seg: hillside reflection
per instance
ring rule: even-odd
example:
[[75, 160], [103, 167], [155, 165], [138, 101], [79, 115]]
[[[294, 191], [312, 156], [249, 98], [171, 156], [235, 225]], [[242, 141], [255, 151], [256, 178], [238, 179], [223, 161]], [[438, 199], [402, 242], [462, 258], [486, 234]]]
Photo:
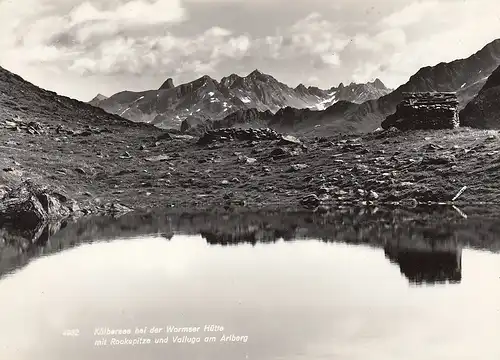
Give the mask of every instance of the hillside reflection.
[[[415, 284], [456, 283], [461, 281], [461, 253], [463, 247], [499, 252], [500, 242], [497, 235], [500, 223], [496, 210], [480, 208], [464, 209], [460, 212], [448, 207], [427, 207], [412, 209], [390, 208], [356, 208], [337, 209], [326, 213], [263, 211], [258, 213], [190, 213], [158, 211], [143, 213], [130, 213], [118, 218], [104, 217], [86, 219], [72, 223], [54, 224], [38, 232], [37, 237], [30, 238], [31, 234], [21, 234], [9, 229], [0, 229], [0, 275], [24, 265], [32, 258], [60, 251], [79, 244], [149, 235], [161, 235], [167, 242], [175, 234], [200, 235], [212, 246], [268, 243], [305, 239], [352, 244], [361, 244], [382, 248], [388, 260], [397, 265], [410, 282]], [[469, 215], [464, 217], [464, 211]]]

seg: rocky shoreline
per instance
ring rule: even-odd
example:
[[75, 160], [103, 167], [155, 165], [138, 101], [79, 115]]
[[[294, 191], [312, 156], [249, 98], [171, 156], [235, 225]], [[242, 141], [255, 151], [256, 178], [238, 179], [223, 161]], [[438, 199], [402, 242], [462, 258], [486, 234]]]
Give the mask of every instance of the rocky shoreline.
[[[393, 128], [362, 135], [341, 135], [319, 138], [299, 138], [269, 129], [222, 129], [210, 131], [198, 138], [153, 130], [131, 132], [116, 128], [106, 132], [94, 130], [81, 141], [80, 135], [73, 135], [64, 142], [64, 156], [59, 154], [61, 144], [53, 139], [59, 128], [43, 126], [44, 135], [23, 131], [0, 132], [0, 138], [7, 133], [10, 142], [35, 144], [40, 151], [23, 151], [13, 146], [5, 147], [0, 162], [0, 256], [19, 263], [39, 254], [63, 249], [85, 241], [161, 232], [167, 239], [176, 231], [192, 231], [205, 237], [209, 243], [230, 245], [237, 242], [275, 241], [277, 236], [289, 239], [302, 236], [322, 238], [328, 234], [351, 243], [367, 243], [379, 246], [392, 238], [414, 237], [413, 226], [431, 226], [436, 234], [445, 230], [452, 219], [466, 229], [460, 244], [500, 251], [496, 238], [490, 234], [480, 235], [489, 220], [495, 229], [494, 220], [469, 218], [486, 210], [497, 213], [500, 208], [500, 132], [462, 128], [449, 130], [401, 131]], [[254, 229], [257, 223], [261, 232], [240, 233], [242, 228]], [[418, 221], [407, 229], [404, 224], [411, 219]], [[172, 225], [187, 219], [187, 223], [181, 226]]]
[[[76, 167], [80, 160], [70, 152], [65, 159], [42, 156], [33, 159], [33, 154], [17, 151], [11, 151], [10, 166], [3, 166], [0, 196], [0, 222], [3, 226], [39, 228], [33, 225], [66, 218], [93, 215], [110, 215], [151, 208], [183, 208], [210, 211], [217, 209], [227, 210], [291, 207], [320, 211], [337, 206], [366, 206], [387, 204], [414, 207], [420, 204], [500, 204], [500, 193], [495, 185], [499, 182], [495, 169], [500, 168], [500, 134], [496, 131], [485, 131], [463, 128], [451, 130], [402, 132], [393, 128], [364, 135], [341, 135], [325, 138], [298, 138], [267, 129], [230, 129], [211, 130], [199, 138], [161, 132], [129, 143], [119, 150], [119, 140], [112, 156], [103, 152], [82, 151], [87, 159], [82, 167]], [[78, 149], [83, 151], [87, 143], [92, 150], [99, 144], [113, 144], [100, 137], [117, 135], [115, 131], [104, 132], [93, 130]], [[14, 131], [14, 135], [39, 139], [41, 147], [44, 142], [37, 133]], [[70, 177], [68, 170], [60, 171], [61, 162], [72, 168]], [[65, 143], [75, 151], [78, 141], [73, 140]], [[45, 169], [45, 177], [35, 170]], [[26, 166], [27, 160], [31, 160], [35, 166]]]

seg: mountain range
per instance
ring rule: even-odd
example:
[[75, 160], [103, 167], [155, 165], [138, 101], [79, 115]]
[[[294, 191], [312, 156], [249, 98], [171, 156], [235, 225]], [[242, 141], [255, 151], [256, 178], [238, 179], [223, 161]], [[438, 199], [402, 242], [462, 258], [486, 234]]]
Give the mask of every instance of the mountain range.
[[365, 84], [340, 85], [326, 90], [301, 84], [292, 88], [280, 82], [273, 77], [256, 70], [244, 77], [233, 74], [216, 81], [208, 76], [204, 76], [192, 82], [175, 86], [172, 79], [167, 79], [159, 89], [140, 92], [123, 91], [107, 98], [99, 94], [90, 103], [110, 112], [134, 121], [151, 123], [162, 128], [179, 129], [185, 132], [197, 133], [207, 129], [239, 125], [247, 127], [268, 126], [284, 131], [293, 131], [301, 133], [352, 132], [367, 132], [375, 130], [387, 116], [395, 112], [397, 104], [402, 102], [404, 92], [456, 92], [459, 100], [459, 110], [463, 109], [481, 90], [494, 70], [500, 65], [500, 38], [488, 44], [474, 54], [466, 58], [422, 68], [409, 78], [408, 82], [391, 91], [379, 79]]
[[[439, 64], [422, 68], [405, 83], [393, 91], [376, 99], [369, 100], [360, 104], [352, 101], [338, 101], [324, 110], [304, 109], [298, 109], [290, 107], [283, 108], [273, 114], [265, 112], [257, 113], [253, 110], [243, 110], [224, 119], [212, 121], [206, 124], [194, 126], [183, 126], [190, 132], [197, 133], [208, 128], [218, 128], [237, 124], [241, 126], [249, 121], [261, 124], [265, 123], [278, 130], [305, 133], [313, 133], [324, 134], [334, 132], [367, 132], [375, 130], [387, 116], [394, 113], [398, 104], [402, 101], [404, 92], [456, 92], [459, 100], [459, 109], [462, 110], [480, 91], [487, 81], [489, 77], [500, 64], [500, 38], [490, 43], [474, 54], [467, 58]], [[469, 126], [476, 127], [473, 121], [468, 121]]]
[[220, 120], [237, 111], [254, 109], [261, 112], [269, 111], [274, 114], [281, 109], [287, 107], [302, 109], [324, 110], [338, 101], [347, 101], [355, 103], [359, 103], [388, 94], [391, 90], [386, 87], [380, 79], [364, 84], [351, 83], [345, 87], [344, 83], [326, 90], [301, 84], [294, 88], [280, 82], [273, 77], [258, 70], [254, 70], [244, 77], [234, 74], [225, 77], [218, 81], [208, 76], [204, 76], [189, 83], [175, 86], [171, 78], [167, 79], [158, 89], [139, 92], [123, 91], [108, 97], [99, 94], [88, 103], [102, 108], [108, 112], [116, 114], [133, 121], [151, 123], [162, 128], [180, 128], [183, 121], [191, 127], [209, 121]]

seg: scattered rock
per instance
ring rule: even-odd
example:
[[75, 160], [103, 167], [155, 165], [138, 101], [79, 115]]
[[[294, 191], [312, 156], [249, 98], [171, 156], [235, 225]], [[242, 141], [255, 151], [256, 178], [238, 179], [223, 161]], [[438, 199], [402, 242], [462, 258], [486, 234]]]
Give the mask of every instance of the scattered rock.
[[109, 203], [104, 206], [105, 212], [115, 217], [118, 217], [130, 212], [134, 210], [130, 208], [119, 203]]
[[299, 139], [294, 136], [288, 135], [282, 135], [279, 141], [278, 145], [302, 145], [302, 143]]
[[425, 145], [422, 150], [426, 151], [430, 151], [441, 150], [444, 148], [442, 146], [431, 143], [430, 143], [426, 145]]
[[156, 141], [167, 140], [173, 140], [173, 138], [171, 134], [167, 132], [164, 133], [156, 138]]
[[166, 161], [171, 159], [170, 156], [162, 154], [160, 155], [154, 156], [146, 158], [145, 161], [150, 162], [159, 162]]
[[4, 121], [4, 125], [7, 129], [16, 130], [17, 130], [18, 126], [17, 122], [13, 121], [6, 121], [8, 120]]
[[237, 161], [238, 163], [243, 164], [253, 164], [258, 161], [257, 160], [256, 158], [248, 157], [243, 155], [239, 155]]
[[280, 136], [277, 132], [269, 128], [253, 129], [222, 128], [224, 129], [213, 130], [209, 131], [199, 138], [197, 142], [198, 145], [206, 145], [210, 144], [214, 142], [240, 141], [251, 141], [274, 140], [279, 140]]
[[288, 148], [281, 147], [273, 149], [268, 156], [274, 159], [277, 159], [295, 156], [300, 155], [301, 151], [297, 149], [293, 150]]
[[129, 174], [137, 173], [137, 170], [133, 169], [123, 169], [125, 170], [121, 170], [116, 173], [115, 172], [115, 176], [119, 176]]
[[292, 164], [288, 170], [286, 171], [289, 172], [295, 172], [306, 169], [310, 166], [306, 164]]
[[315, 194], [311, 194], [304, 196], [300, 201], [301, 204], [306, 207], [313, 208], [314, 208], [320, 205], [321, 203], [321, 201], [319, 197]]
[[123, 155], [120, 156], [120, 159], [130, 159], [132, 158], [131, 154], [127, 151], [125, 151]]
[[447, 165], [456, 162], [455, 157], [451, 155], [437, 155], [435, 156], [427, 156], [422, 159], [421, 164], [422, 165]]
[[378, 193], [372, 190], [370, 190], [369, 194], [369, 198], [373, 200], [378, 200], [380, 197]]
[[290, 155], [289, 151], [285, 148], [275, 148], [269, 153], [270, 157], [277, 158], [285, 157]]
[[363, 150], [363, 145], [358, 143], [353, 143], [349, 144], [337, 144], [337, 146], [340, 146], [340, 150], [345, 153], [350, 153], [355, 152], [361, 150]]

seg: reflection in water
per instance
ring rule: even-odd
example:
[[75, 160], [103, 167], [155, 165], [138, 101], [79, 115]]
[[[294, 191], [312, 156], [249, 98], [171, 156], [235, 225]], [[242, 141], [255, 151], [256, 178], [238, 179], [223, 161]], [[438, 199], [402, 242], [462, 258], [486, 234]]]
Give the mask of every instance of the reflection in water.
[[428, 251], [419, 249], [415, 250], [409, 249], [399, 249], [388, 246], [384, 249], [387, 257], [392, 261], [398, 264], [402, 273], [413, 283], [417, 284], [428, 283], [445, 283], [443, 282], [459, 283], [461, 279], [461, 265], [462, 249], [457, 249], [454, 251]]
[[200, 235], [211, 245], [224, 245], [270, 243], [280, 240], [293, 241], [306, 238], [319, 239], [325, 242], [339, 242], [353, 244], [366, 244], [385, 249], [389, 259], [399, 264], [401, 270], [413, 283], [456, 282], [461, 279], [460, 250], [463, 246], [500, 252], [498, 211], [490, 208], [464, 209], [468, 215], [467, 219], [451, 207], [426, 207], [413, 209], [389, 208], [343, 208], [325, 213], [265, 211], [254, 213], [239, 213], [217, 214], [153, 211], [145, 213], [130, 213], [117, 218], [92, 218], [73, 223], [66, 222], [48, 226], [34, 237], [29, 234], [17, 232], [11, 229], [0, 229], [0, 276], [27, 263], [30, 259], [64, 250], [80, 244], [92, 242], [98, 239], [107, 240], [154, 234], [169, 239], [176, 233]]
[[391, 261], [399, 265], [402, 274], [406, 276], [410, 282], [415, 284], [455, 283], [460, 283], [462, 276], [461, 272], [462, 246], [458, 243], [457, 238], [453, 232], [446, 231], [434, 232], [430, 233], [427, 229], [417, 236], [413, 233], [411, 237], [401, 237], [389, 239], [384, 246], [384, 251], [387, 258]]
[[[160, 235], [146, 237], [87, 244], [52, 255], [39, 258], [0, 280], [0, 308], [7, 311], [0, 312], [0, 359], [28, 360], [191, 359], [226, 360], [253, 359], [265, 360], [286, 359], [410, 360], [431, 359], [476, 359], [497, 360], [500, 356], [497, 338], [500, 331], [500, 313], [498, 305], [500, 297], [500, 266], [498, 255], [465, 249], [462, 262], [467, 269], [460, 284], [440, 287], [410, 287], [394, 265], [385, 259], [383, 248], [356, 246], [312, 240], [278, 241], [272, 244], [257, 243], [234, 246], [207, 246], [207, 240], [199, 236], [174, 235], [169, 241]], [[215, 325], [225, 328], [221, 331], [183, 334], [187, 339], [200, 338], [200, 343], [173, 343], [174, 333], [139, 331], [144, 328], [201, 327]], [[131, 330], [131, 336], [109, 336], [105, 346], [95, 346], [104, 336], [100, 333], [94, 336], [95, 328]], [[113, 337], [119, 340], [147, 338], [153, 341], [150, 345], [109, 345]], [[76, 337], [61, 336], [64, 329], [79, 329], [80, 335]], [[155, 339], [170, 337], [170, 343], [154, 344]], [[204, 342], [206, 336], [216, 336], [217, 342]], [[220, 342], [222, 336], [242, 341]], [[395, 252], [404, 248], [401, 242]]]

